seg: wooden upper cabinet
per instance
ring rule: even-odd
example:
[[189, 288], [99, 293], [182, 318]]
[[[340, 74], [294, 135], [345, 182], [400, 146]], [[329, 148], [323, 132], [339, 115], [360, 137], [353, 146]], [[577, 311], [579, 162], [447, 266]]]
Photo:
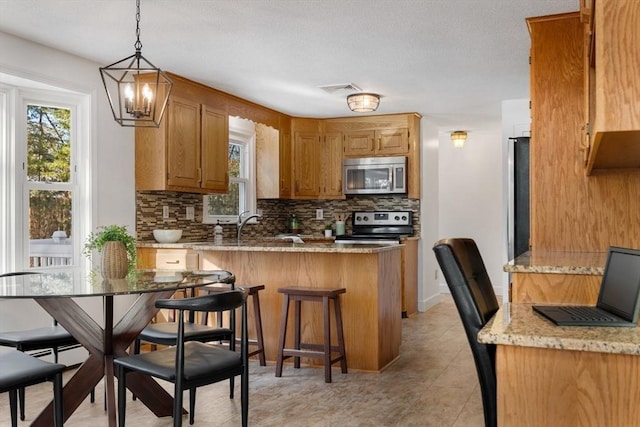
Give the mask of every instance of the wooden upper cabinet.
[[389, 129], [353, 131], [349, 132], [345, 135], [345, 156], [350, 157], [391, 156], [389, 155], [407, 155], [409, 152], [409, 132], [407, 128], [389, 128]]
[[[183, 98], [173, 97], [169, 103], [166, 119], [167, 133], [167, 186], [198, 188], [200, 185], [200, 137], [201, 133], [200, 122], [200, 104]], [[137, 159], [137, 161], [144, 161], [144, 159]]]
[[203, 86], [181, 82], [176, 84], [170, 97], [167, 111], [159, 128], [136, 128], [136, 190], [155, 191], [159, 190], [204, 193], [226, 193], [228, 189], [228, 116], [225, 110], [211, 107], [203, 102], [207, 95]]
[[320, 134], [316, 132], [296, 132], [293, 149], [294, 179], [294, 197], [305, 198], [317, 198], [320, 194], [319, 174], [320, 146]]
[[291, 134], [288, 132], [280, 134], [279, 169], [279, 198], [289, 198], [293, 195], [292, 180], [293, 182], [292, 173], [292, 147]]
[[321, 171], [321, 198], [344, 198], [342, 187], [342, 170], [343, 148], [343, 135], [339, 132], [330, 132], [323, 135], [321, 147], [321, 158], [322, 162]]
[[201, 163], [202, 167], [201, 180], [201, 188], [218, 193], [227, 193], [229, 181], [228, 160], [229, 135], [228, 124], [229, 120], [226, 112], [203, 105], [201, 107]]
[[260, 123], [256, 123], [256, 193], [258, 199], [266, 199], [291, 198], [291, 143], [289, 128], [279, 130], [269, 126]]
[[345, 136], [345, 156], [353, 156], [360, 157], [375, 156], [375, 131], [354, 131], [348, 132]]
[[584, 39], [592, 56], [586, 64], [587, 68], [585, 75], [589, 80], [588, 103], [592, 111], [589, 116], [589, 124], [591, 140], [587, 165], [587, 174], [596, 169], [629, 168], [640, 168], [640, 89], [640, 80], [637, 73], [640, 68], [640, 2], [636, 0], [594, 0], [592, 8], [590, 2], [586, 2], [582, 9], [584, 17], [589, 13], [592, 21], [587, 20], [586, 25], [590, 25], [590, 39]]
[[406, 155], [409, 151], [409, 133], [407, 128], [402, 128], [398, 129], [384, 129], [376, 131], [376, 136], [378, 145], [377, 150], [377, 154], [382, 155]]

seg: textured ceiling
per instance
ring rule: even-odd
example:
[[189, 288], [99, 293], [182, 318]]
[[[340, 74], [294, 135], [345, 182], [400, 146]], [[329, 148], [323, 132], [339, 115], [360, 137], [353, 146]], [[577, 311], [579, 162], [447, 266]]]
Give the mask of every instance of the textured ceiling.
[[[184, 0], [141, 0], [141, 37], [143, 55], [156, 66], [294, 116], [311, 117], [332, 117], [356, 115], [348, 110], [345, 99], [347, 93], [327, 93], [318, 86], [351, 83], [382, 96], [378, 113], [417, 112], [435, 122], [442, 130], [481, 129], [499, 122], [501, 100], [529, 98], [528, 52], [530, 41], [524, 18], [579, 10], [578, 0]], [[135, 0], [0, 0], [0, 30], [107, 65], [134, 53], [135, 31]]]

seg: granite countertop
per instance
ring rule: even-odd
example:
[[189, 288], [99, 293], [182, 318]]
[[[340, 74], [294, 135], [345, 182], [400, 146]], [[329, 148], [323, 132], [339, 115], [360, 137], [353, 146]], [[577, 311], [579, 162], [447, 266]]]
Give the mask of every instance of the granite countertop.
[[393, 250], [403, 247], [400, 245], [371, 245], [337, 244], [333, 243], [333, 240], [327, 241], [320, 241], [316, 240], [308, 243], [294, 243], [277, 239], [264, 239], [258, 240], [238, 241], [234, 239], [226, 239], [219, 243], [213, 242], [187, 242], [169, 243], [145, 242], [141, 241], [137, 242], [137, 248], [174, 249], [211, 250], [220, 251], [237, 251], [270, 252], [296, 252], [300, 253], [304, 252], [329, 253], [376, 253]]
[[522, 254], [504, 266], [504, 271], [512, 273], [536, 273], [559, 274], [594, 275], [602, 275], [604, 271], [604, 267], [606, 262], [607, 252], [558, 252], [533, 251]]
[[477, 339], [482, 343], [568, 350], [635, 355], [640, 355], [640, 329], [636, 327], [608, 327], [558, 326], [532, 311], [532, 304], [522, 304], [504, 303], [497, 313], [478, 334]]

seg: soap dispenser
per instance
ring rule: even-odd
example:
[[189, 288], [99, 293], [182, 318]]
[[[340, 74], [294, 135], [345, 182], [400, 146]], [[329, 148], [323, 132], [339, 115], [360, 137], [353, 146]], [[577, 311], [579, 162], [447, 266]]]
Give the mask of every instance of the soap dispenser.
[[218, 220], [216, 225], [214, 228], [214, 241], [219, 242], [221, 242], [223, 237], [223, 229], [220, 224], [219, 220]]
[[292, 214], [289, 220], [289, 227], [290, 233], [298, 233], [299, 231], [299, 220], [296, 214]]

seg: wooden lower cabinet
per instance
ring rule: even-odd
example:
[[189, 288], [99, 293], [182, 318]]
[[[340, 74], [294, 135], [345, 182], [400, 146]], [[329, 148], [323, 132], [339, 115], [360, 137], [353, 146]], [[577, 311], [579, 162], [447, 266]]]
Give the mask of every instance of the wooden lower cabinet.
[[567, 274], [534, 273], [512, 273], [511, 280], [511, 301], [515, 303], [554, 303], [596, 305], [602, 277], [601, 275]]
[[578, 426], [591, 427], [614, 426], [638, 426], [640, 422], [640, 406], [636, 404], [640, 398], [640, 356], [631, 355], [505, 345], [497, 345], [496, 361], [498, 426], [541, 427], [553, 427]]
[[418, 288], [418, 279], [417, 275], [418, 269], [418, 243], [419, 239], [408, 239], [401, 241], [404, 245], [402, 252], [402, 316], [407, 317], [417, 312]]
[[197, 252], [189, 249], [165, 249], [143, 248], [137, 248], [138, 268], [149, 269], [184, 270], [184, 269], [197, 270], [199, 267], [199, 258]]

